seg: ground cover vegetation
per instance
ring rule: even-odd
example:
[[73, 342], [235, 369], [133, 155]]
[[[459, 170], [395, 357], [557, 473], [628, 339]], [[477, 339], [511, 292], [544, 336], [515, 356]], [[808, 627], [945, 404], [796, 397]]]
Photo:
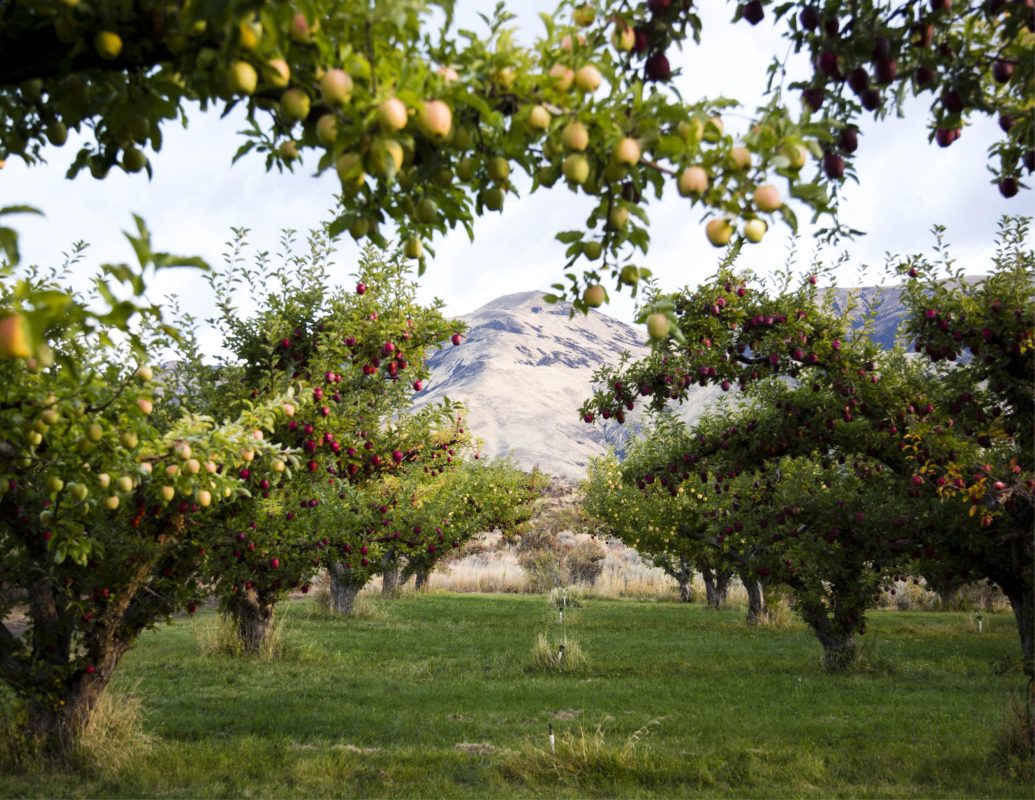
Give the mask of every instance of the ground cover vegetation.
[[[217, 656], [198, 645], [218, 618], [207, 611], [146, 634], [125, 660], [116, 688], [137, 696], [149, 745], [127, 768], [116, 770], [110, 747], [94, 768], [74, 773], [55, 771], [0, 776], [0, 793], [36, 796], [239, 796], [250, 791], [264, 795], [459, 796], [861, 796], [1018, 797], [1029, 793], [1030, 777], [1011, 772], [999, 756], [1006, 697], [1021, 674], [1014, 652], [1016, 635], [1008, 614], [990, 614], [980, 635], [970, 614], [889, 611], [871, 614], [862, 658], [847, 675], [823, 671], [811, 633], [799, 622], [780, 629], [744, 625], [742, 613], [676, 602], [584, 600], [565, 615], [568, 634], [578, 639], [589, 665], [578, 672], [534, 669], [530, 652], [538, 635], [559, 636], [558, 611], [541, 596], [407, 594], [396, 600], [372, 600], [377, 612], [366, 618], [326, 618], [308, 600], [286, 603], [281, 656], [275, 661]], [[549, 750], [549, 725], [556, 735], [556, 751]]]

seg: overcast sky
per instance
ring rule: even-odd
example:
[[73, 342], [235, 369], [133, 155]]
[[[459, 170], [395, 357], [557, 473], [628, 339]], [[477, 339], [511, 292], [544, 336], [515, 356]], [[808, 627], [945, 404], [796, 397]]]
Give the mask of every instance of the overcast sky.
[[[89, 264], [132, 258], [120, 231], [130, 229], [132, 212], [145, 217], [158, 249], [198, 255], [218, 264], [233, 226], [250, 227], [255, 248], [274, 250], [284, 226], [304, 231], [326, 218], [338, 186], [334, 173], [312, 178], [314, 158], [291, 174], [266, 174], [262, 158], [246, 158], [231, 167], [231, 157], [240, 143], [241, 116], [224, 119], [194, 111], [188, 129], [166, 127], [162, 152], [150, 155], [156, 177], [128, 176], [115, 169], [104, 182], [83, 173], [73, 182], [62, 177], [74, 152], [74, 137], [64, 149], [47, 151], [48, 164], [29, 168], [12, 159], [0, 174], [0, 206], [25, 202], [44, 210], [46, 219], [17, 218], [25, 262], [52, 266], [77, 239], [91, 243]], [[973, 273], [986, 269], [999, 216], [1033, 212], [1031, 195], [1026, 192], [1006, 202], [989, 183], [985, 151], [998, 132], [992, 120], [979, 120], [945, 151], [927, 143], [927, 103], [917, 103], [908, 119], [863, 125], [857, 164], [861, 185], [847, 184], [841, 206], [843, 222], [868, 234], [845, 246], [854, 264], [882, 264], [886, 253], [913, 253], [930, 249], [932, 224], [946, 224], [956, 257]], [[445, 299], [448, 313], [463, 314], [505, 293], [547, 288], [561, 277], [564, 247], [551, 238], [556, 231], [581, 226], [589, 207], [561, 187], [520, 199], [508, 197], [504, 214], [478, 220], [473, 245], [462, 232], [434, 243], [438, 252], [422, 282], [424, 296]], [[677, 85], [685, 98], [725, 96], [740, 99], [746, 116], [760, 101], [770, 58], [787, 47], [767, 21], [757, 27], [729, 24], [733, 5], [712, 3], [704, 15], [703, 43], [669, 55], [684, 71]], [[706, 278], [720, 256], [705, 240], [701, 212], [671, 190], [663, 202], [650, 204], [652, 248], [643, 265], [651, 268], [664, 287], [674, 289]], [[182, 271], [155, 284], [154, 298], [176, 291], [186, 309], [202, 319], [212, 312], [206, 286], [199, 277]], [[764, 273], [783, 264], [790, 239], [786, 228], [776, 225], [761, 244], [747, 248], [740, 264]], [[526, 41], [543, 29], [535, 14], [553, 6], [540, 0], [520, 0], [520, 21]], [[462, 21], [473, 28], [475, 10], [490, 11], [494, 0], [459, 0]], [[356, 248], [347, 236], [340, 249], [341, 281], [354, 269]], [[632, 301], [615, 297], [607, 312], [631, 322]], [[807, 255], [813, 250], [806, 229], [798, 247]], [[745, 127], [732, 113], [726, 116], [728, 130]]]

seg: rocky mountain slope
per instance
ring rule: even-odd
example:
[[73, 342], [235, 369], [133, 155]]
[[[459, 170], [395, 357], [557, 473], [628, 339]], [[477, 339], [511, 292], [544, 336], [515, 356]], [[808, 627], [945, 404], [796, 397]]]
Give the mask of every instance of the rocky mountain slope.
[[[431, 379], [417, 402], [424, 403], [445, 397], [469, 403], [469, 428], [485, 442], [481, 450], [486, 456], [507, 455], [524, 468], [538, 467], [546, 473], [570, 480], [580, 480], [591, 457], [605, 453], [610, 446], [620, 450], [635, 424], [635, 416], [623, 426], [613, 423], [589, 425], [582, 422], [577, 410], [591, 393], [592, 375], [602, 366], [616, 363], [624, 350], [636, 358], [648, 353], [640, 331], [597, 311], [569, 318], [570, 305], [545, 303], [542, 292], [532, 291], [500, 297], [464, 317], [470, 328], [461, 347], [447, 346], [430, 357]], [[681, 413], [695, 418], [722, 393], [717, 388], [697, 389]]]

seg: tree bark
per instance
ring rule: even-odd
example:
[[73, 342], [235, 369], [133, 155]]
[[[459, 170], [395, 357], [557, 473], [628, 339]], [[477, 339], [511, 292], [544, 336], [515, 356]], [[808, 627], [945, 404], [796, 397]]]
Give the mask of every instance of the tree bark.
[[427, 592], [430, 588], [430, 570], [419, 570], [414, 574], [415, 586], [415, 591], [420, 592]]
[[111, 678], [98, 671], [91, 675], [84, 675], [64, 692], [59, 706], [55, 707], [55, 703], [46, 701], [30, 703], [27, 709], [26, 733], [30, 739], [30, 745], [45, 758], [61, 763], [67, 763], [86, 729], [94, 710]]
[[329, 569], [330, 579], [330, 605], [332, 612], [344, 616], [351, 616], [354, 611], [354, 604], [356, 598], [363, 587], [364, 582], [354, 580], [351, 571], [342, 564], [336, 562], [331, 564]]
[[765, 599], [762, 583], [756, 578], [750, 576], [742, 575], [742, 579], [748, 598], [747, 623], [752, 624], [760, 624], [768, 621], [768, 610]]
[[1024, 670], [1029, 679], [1035, 680], [1035, 597], [1029, 592], [1023, 590], [1017, 591], [1003, 587], [1004, 592], [1011, 603], [1019, 633]]
[[817, 630], [816, 634], [823, 648], [823, 666], [826, 671], [837, 672], [845, 670], [855, 661], [858, 654], [853, 632], [828, 632], [822, 633]]
[[260, 653], [268, 641], [272, 627], [275, 604], [264, 599], [253, 588], [239, 592], [229, 608], [240, 642], [245, 652], [252, 654]]
[[702, 576], [705, 584], [708, 609], [715, 610], [725, 609], [727, 605], [730, 573], [724, 570], [714, 571], [709, 567], [705, 566], [702, 570]]
[[387, 553], [383, 560], [383, 570], [382, 577], [383, 581], [382, 590], [383, 595], [387, 597], [393, 597], [397, 596], [400, 590], [400, 574], [398, 562], [393, 553]]

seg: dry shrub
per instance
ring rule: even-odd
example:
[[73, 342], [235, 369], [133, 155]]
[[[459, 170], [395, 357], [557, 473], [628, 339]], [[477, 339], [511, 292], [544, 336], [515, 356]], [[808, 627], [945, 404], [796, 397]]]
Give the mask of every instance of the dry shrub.
[[761, 624], [774, 629], [783, 629], [789, 627], [793, 620], [792, 603], [792, 597], [790, 591], [774, 590], [766, 595], [767, 615]]
[[125, 691], [112, 686], [102, 695], [76, 748], [75, 760], [81, 768], [93, 773], [108, 775], [117, 775], [136, 765], [152, 751], [155, 743], [154, 737], [145, 731], [142, 699], [137, 692], [139, 685], [139, 681], [130, 689]]
[[279, 659], [285, 653], [284, 630], [284, 617], [275, 614], [269, 632], [262, 644], [260, 651], [255, 654], [247, 653], [238, 632], [237, 626], [232, 617], [224, 614], [217, 614], [196, 620], [194, 626], [194, 635], [200, 652], [206, 656], [240, 658], [250, 655], [263, 663]]
[[577, 640], [571, 637], [564, 636], [556, 640], [551, 640], [545, 634], [539, 633], [531, 652], [529, 670], [568, 673], [584, 672], [589, 666], [588, 660], [582, 650]]
[[1035, 683], [1029, 682], [1027, 688], [1011, 693], [1008, 699], [993, 753], [993, 760], [999, 769], [1011, 778], [1018, 778], [1030, 781], [1035, 775]]
[[653, 771], [653, 754], [644, 741], [654, 727], [660, 725], [660, 720], [652, 720], [631, 735], [618, 747], [607, 742], [604, 727], [611, 717], [606, 717], [590, 735], [580, 725], [577, 732], [565, 731], [555, 737], [555, 745], [551, 747], [548, 740], [541, 747], [526, 739], [523, 747], [506, 762], [505, 769], [514, 776], [533, 784], [545, 781], [578, 782], [580, 785], [588, 779], [597, 778], [613, 779], [633, 773], [648, 773]]

